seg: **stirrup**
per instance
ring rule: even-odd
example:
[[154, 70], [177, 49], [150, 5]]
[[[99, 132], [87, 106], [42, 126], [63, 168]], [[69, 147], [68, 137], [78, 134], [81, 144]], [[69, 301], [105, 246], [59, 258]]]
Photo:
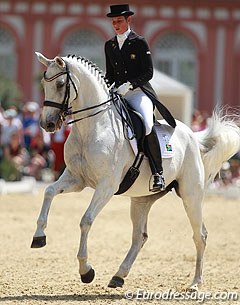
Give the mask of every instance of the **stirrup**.
[[150, 190], [150, 191], [155, 192], [164, 191], [165, 189], [165, 181], [163, 175], [164, 174], [161, 174], [157, 173], [153, 175], [153, 185], [151, 189]]

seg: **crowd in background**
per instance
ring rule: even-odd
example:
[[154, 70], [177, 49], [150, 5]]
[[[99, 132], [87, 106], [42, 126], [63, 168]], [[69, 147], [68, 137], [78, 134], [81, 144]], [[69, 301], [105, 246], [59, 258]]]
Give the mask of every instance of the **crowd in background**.
[[31, 176], [40, 181], [52, 181], [57, 179], [65, 167], [63, 153], [63, 146], [69, 132], [69, 128], [64, 127], [58, 132], [54, 134], [47, 133], [40, 127], [39, 122], [40, 110], [39, 105], [35, 102], [27, 102], [20, 111], [14, 106], [13, 106], [6, 110], [0, 109], [0, 178], [1, 178], [7, 181], [14, 181], [21, 180], [23, 176]]
[[[14, 181], [21, 180], [23, 176], [31, 176], [40, 181], [55, 181], [61, 174], [65, 167], [63, 151], [64, 144], [70, 131], [70, 127], [62, 126], [61, 130], [53, 134], [49, 134], [42, 129], [39, 124], [40, 109], [38, 103], [30, 101], [25, 104], [20, 111], [14, 105], [6, 110], [0, 109], [0, 178], [9, 181]], [[216, 178], [217, 181], [223, 185], [226, 185], [237, 182], [240, 184], [240, 152], [224, 163], [220, 174], [221, 179]], [[206, 128], [208, 124], [209, 115], [196, 110], [193, 114], [191, 127], [193, 131], [200, 131]]]

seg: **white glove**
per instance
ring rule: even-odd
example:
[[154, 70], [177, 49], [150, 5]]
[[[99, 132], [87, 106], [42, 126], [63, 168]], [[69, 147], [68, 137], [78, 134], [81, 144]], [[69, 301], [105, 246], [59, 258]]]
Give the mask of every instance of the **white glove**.
[[124, 96], [129, 90], [133, 89], [133, 86], [132, 85], [129, 81], [125, 83], [118, 87], [116, 91], [118, 94]]

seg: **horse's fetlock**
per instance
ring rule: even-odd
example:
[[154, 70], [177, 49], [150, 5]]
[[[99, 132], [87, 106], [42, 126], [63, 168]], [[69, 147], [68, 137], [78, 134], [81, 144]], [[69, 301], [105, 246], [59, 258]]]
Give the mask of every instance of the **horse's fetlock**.
[[80, 264], [81, 263], [86, 263], [87, 261], [87, 256], [82, 256], [79, 254], [77, 254], [77, 258]]
[[47, 222], [43, 219], [38, 219], [37, 221], [37, 225], [43, 229], [45, 229], [47, 226]]
[[120, 273], [122, 278], [123, 278], [127, 277], [128, 273], [129, 275], [130, 267], [123, 267], [122, 266], [121, 271]]

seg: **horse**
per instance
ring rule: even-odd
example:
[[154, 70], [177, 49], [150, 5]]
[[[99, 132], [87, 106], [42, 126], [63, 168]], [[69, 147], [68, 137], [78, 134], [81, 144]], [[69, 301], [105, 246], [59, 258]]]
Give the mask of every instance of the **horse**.
[[[131, 144], [124, 131], [122, 114], [116, 106], [112, 97], [112, 89], [106, 80], [102, 71], [93, 63], [82, 57], [70, 56], [57, 56], [53, 59], [46, 58], [43, 54], [36, 52], [37, 58], [46, 68], [41, 82], [44, 90], [45, 98], [40, 119], [40, 124], [42, 128], [51, 133], [58, 131], [66, 119], [71, 114], [71, 130], [64, 147], [64, 154], [66, 167], [59, 179], [46, 187], [42, 207], [37, 222], [37, 228], [33, 237], [31, 248], [39, 248], [46, 245], [46, 236], [45, 232], [49, 210], [54, 197], [60, 193], [80, 192], [87, 187], [95, 189], [91, 200], [80, 222], [80, 243], [77, 256], [79, 264], [79, 272], [82, 283], [89, 283], [93, 281], [95, 275], [95, 271], [88, 261], [88, 235], [94, 220], [118, 190], [121, 182], [135, 159], [135, 154]], [[177, 182], [174, 186], [177, 195], [181, 198], [193, 232], [193, 239], [196, 250], [195, 274], [187, 289], [197, 291], [203, 282], [203, 258], [207, 236], [207, 231], [202, 218], [202, 204], [207, 187], [221, 169], [222, 163], [238, 152], [240, 148], [240, 130], [234, 117], [214, 110], [208, 128], [201, 132], [194, 132], [181, 121], [176, 120], [177, 124], [170, 139], [174, 145], [174, 153], [172, 157], [163, 159], [163, 170], [165, 177], [166, 185], [170, 185], [173, 181]], [[149, 179], [151, 173], [147, 157], [142, 160], [139, 175], [133, 185], [121, 195], [131, 198], [132, 243], [128, 252], [118, 269], [109, 282], [108, 287], [122, 287], [127, 276], [140, 250], [148, 238], [147, 229], [148, 215], [153, 203], [166, 194], [170, 190], [154, 193], [149, 190]], [[167, 125], [166, 120], [159, 120], [162, 126]]]

